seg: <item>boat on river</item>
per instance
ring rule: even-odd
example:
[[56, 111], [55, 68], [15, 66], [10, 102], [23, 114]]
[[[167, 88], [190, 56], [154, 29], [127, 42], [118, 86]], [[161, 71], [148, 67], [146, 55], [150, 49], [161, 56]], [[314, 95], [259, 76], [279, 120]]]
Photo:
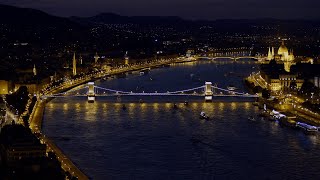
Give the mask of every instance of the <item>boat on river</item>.
[[248, 119], [248, 120], [252, 121], [256, 121], [256, 120], [253, 116], [249, 116]]
[[203, 110], [200, 114], [200, 119], [204, 119], [208, 120], [209, 118], [205, 113]]
[[302, 129], [307, 134], [316, 134], [314, 133], [318, 132], [318, 127], [304, 123], [300, 122], [298, 122], [297, 121], [296, 126]]

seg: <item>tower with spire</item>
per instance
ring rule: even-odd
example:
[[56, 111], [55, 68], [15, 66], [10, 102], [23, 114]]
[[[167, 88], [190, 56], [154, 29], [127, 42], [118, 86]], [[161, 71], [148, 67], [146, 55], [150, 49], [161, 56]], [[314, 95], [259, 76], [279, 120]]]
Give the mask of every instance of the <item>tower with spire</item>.
[[128, 52], [127, 50], [124, 57], [125, 63], [125, 65], [129, 65], [129, 59]]
[[269, 47], [267, 59], [270, 60], [272, 60], [271, 48]]
[[267, 59], [270, 60], [274, 59], [275, 54], [274, 53], [274, 47], [270, 47], [272, 48], [269, 47], [269, 48]]
[[98, 54], [97, 55], [97, 51], [94, 57], [95, 61], [95, 64], [97, 64], [99, 58], [100, 58]]
[[76, 76], [77, 75], [76, 64], [77, 63], [76, 60], [75, 54], [74, 52], [73, 59], [73, 76]]
[[37, 74], [37, 72], [35, 64], [34, 63], [33, 72], [34, 76], [38, 75]]

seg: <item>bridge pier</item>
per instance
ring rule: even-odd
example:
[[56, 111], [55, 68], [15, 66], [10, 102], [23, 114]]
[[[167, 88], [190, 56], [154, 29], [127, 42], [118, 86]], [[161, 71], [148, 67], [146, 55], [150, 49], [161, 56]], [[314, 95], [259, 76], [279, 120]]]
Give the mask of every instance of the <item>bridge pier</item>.
[[205, 82], [205, 101], [212, 101], [213, 92], [212, 91], [212, 82]]
[[95, 102], [95, 95], [94, 86], [94, 82], [89, 82], [88, 85], [89, 89], [88, 87], [88, 93], [87, 94], [88, 98], [88, 102], [91, 103]]

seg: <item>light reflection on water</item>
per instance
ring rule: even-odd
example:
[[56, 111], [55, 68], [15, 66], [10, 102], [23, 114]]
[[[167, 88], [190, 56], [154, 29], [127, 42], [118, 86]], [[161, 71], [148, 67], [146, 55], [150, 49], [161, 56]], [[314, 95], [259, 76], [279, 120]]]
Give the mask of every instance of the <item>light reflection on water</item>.
[[[259, 110], [249, 102], [234, 102], [226, 100], [222, 102], [205, 103], [201, 100], [190, 100], [188, 105], [184, 105], [185, 98], [169, 99], [150, 99], [143, 103], [138, 103], [137, 99], [130, 101], [123, 97], [120, 103], [106, 98], [99, 97], [95, 103], [87, 103], [86, 98], [55, 99], [47, 104], [44, 123], [44, 133], [53, 139], [71, 159], [93, 179], [319, 179], [320, 155], [319, 136], [307, 136], [300, 131], [282, 127], [276, 123], [257, 118], [256, 122], [247, 121], [247, 116], [256, 116]], [[228, 78], [223, 75], [231, 65], [211, 65], [207, 62], [202, 64], [196, 63], [192, 65], [180, 64], [167, 69], [154, 70], [147, 76], [141, 76], [134, 75], [125, 79], [115, 79], [97, 83], [104, 87], [122, 90], [129, 90], [134, 88], [138, 85], [153, 91], [159, 88], [163, 90], [177, 90], [202, 85], [203, 82], [192, 82], [187, 78], [190, 73], [197, 73], [204, 80], [210, 80], [225, 86], [230, 82], [225, 82]], [[240, 77], [233, 77], [233, 82], [241, 91], [245, 91]], [[208, 121], [199, 119], [199, 113], [203, 110], [212, 118]], [[252, 70], [241, 66], [235, 70], [250, 72]], [[157, 81], [147, 81], [151, 75]], [[179, 108], [173, 109], [173, 101]], [[213, 75], [208, 72], [220, 72]], [[67, 137], [71, 140], [67, 140], [61, 137]], [[125, 111], [123, 105], [127, 106]], [[173, 81], [172, 77], [177, 77]]]

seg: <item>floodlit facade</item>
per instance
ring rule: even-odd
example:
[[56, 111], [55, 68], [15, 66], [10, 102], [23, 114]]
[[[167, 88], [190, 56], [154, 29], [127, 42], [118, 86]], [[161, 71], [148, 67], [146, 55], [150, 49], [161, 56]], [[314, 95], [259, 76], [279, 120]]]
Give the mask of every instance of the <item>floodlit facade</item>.
[[10, 81], [4, 80], [0, 80], [0, 95], [6, 95], [10, 93], [11, 90], [12, 92], [12, 83]]
[[284, 63], [284, 67], [286, 72], [290, 72], [290, 68], [292, 64], [294, 64], [293, 62], [295, 58], [294, 53], [293, 55], [293, 50], [288, 50], [288, 49], [285, 45], [284, 41], [282, 41], [282, 43], [277, 52], [277, 54], [275, 54], [275, 50], [274, 47], [270, 48], [269, 46], [269, 49], [267, 59], [270, 60], [274, 59], [278, 61], [282, 61]]

